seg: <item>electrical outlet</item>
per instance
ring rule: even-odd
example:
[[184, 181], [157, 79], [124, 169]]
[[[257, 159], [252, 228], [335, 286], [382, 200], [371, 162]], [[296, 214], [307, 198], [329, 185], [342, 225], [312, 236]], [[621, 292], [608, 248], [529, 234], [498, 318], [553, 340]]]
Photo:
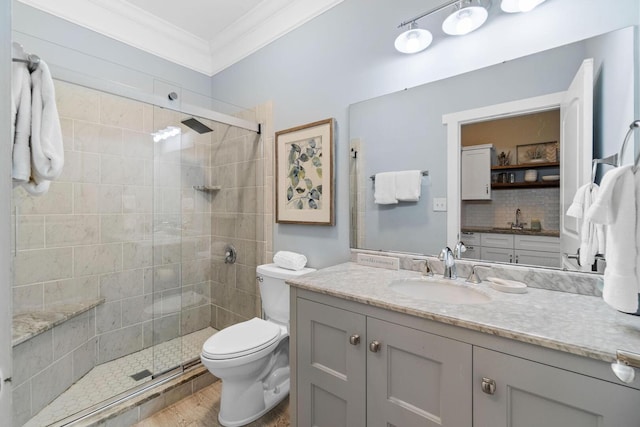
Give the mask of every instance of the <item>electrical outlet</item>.
[[434, 198], [433, 201], [433, 211], [446, 211], [447, 209], [447, 199], [445, 198]]

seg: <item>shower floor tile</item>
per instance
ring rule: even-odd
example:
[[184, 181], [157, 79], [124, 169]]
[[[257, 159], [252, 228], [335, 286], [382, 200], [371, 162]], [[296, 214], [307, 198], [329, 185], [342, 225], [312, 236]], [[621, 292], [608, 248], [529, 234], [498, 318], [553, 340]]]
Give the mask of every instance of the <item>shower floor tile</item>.
[[130, 377], [146, 369], [160, 373], [176, 367], [179, 363], [186, 362], [199, 356], [204, 342], [217, 331], [209, 327], [198, 331], [157, 345], [115, 360], [99, 365], [94, 368], [25, 424], [25, 427], [39, 427], [46, 426], [130, 389], [151, 380], [151, 376], [147, 376], [138, 381]]

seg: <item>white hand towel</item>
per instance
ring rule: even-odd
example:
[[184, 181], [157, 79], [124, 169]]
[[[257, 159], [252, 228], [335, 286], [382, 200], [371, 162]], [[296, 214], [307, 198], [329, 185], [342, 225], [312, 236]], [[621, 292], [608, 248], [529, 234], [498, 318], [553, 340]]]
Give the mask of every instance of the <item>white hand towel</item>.
[[396, 191], [395, 196], [398, 201], [411, 202], [416, 202], [419, 200], [421, 193], [421, 180], [422, 172], [419, 170], [410, 170], [406, 171], [402, 171], [396, 172], [395, 183]]
[[[26, 64], [21, 62], [12, 62], [12, 115], [11, 140], [13, 141], [12, 156], [12, 177], [14, 181], [23, 182], [28, 181], [31, 174], [31, 165], [29, 141], [31, 130], [31, 84], [29, 71]], [[20, 46], [14, 43], [13, 48], [13, 54], [15, 58], [25, 59], [24, 52]]]
[[64, 163], [64, 149], [61, 128], [56, 104], [54, 86], [49, 69], [46, 63], [41, 60], [37, 69], [31, 74], [32, 88], [31, 152], [32, 168], [32, 179], [36, 185], [43, 181], [56, 179], [61, 174]]
[[598, 223], [606, 225], [606, 237], [607, 265], [604, 275], [603, 298], [607, 304], [620, 311], [634, 314], [638, 309], [638, 294], [640, 290], [636, 268], [637, 253], [636, 204], [636, 192], [634, 182], [635, 178], [632, 171], [632, 166], [623, 166], [609, 171], [603, 178], [598, 196], [587, 212], [586, 219]]
[[291, 270], [302, 270], [306, 266], [307, 260], [306, 256], [298, 253], [286, 251], [278, 251], [273, 258], [273, 262], [280, 267]]
[[586, 271], [590, 271], [592, 265], [595, 261], [595, 254], [605, 254], [605, 247], [604, 226], [601, 224], [596, 224], [586, 219], [586, 214], [588, 210], [597, 197], [599, 190], [598, 184], [589, 183], [579, 188], [576, 192], [573, 202], [568, 209], [566, 215], [574, 217], [581, 220], [579, 225], [580, 245], [580, 260], [581, 268]]
[[374, 197], [375, 204], [397, 204], [398, 202], [396, 195], [396, 172], [384, 172], [376, 174], [374, 184], [375, 188]]

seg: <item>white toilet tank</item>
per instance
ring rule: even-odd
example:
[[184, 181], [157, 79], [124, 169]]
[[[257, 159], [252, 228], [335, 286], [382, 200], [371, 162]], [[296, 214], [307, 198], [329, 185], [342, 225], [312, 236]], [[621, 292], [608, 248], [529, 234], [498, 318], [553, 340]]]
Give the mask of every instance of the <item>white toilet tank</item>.
[[306, 268], [297, 271], [280, 268], [275, 264], [258, 265], [256, 270], [258, 279], [262, 304], [267, 320], [272, 320], [288, 326], [290, 317], [289, 308], [289, 286], [285, 284], [285, 280], [297, 277], [317, 270], [310, 268]]

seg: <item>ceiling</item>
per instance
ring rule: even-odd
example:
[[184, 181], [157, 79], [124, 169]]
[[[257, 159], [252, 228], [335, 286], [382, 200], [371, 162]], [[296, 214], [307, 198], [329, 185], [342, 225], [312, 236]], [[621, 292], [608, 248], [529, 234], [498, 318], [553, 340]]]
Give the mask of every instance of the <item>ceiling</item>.
[[26, 4], [191, 69], [212, 76], [343, 1], [337, 0], [118, 0], [19, 0]]

